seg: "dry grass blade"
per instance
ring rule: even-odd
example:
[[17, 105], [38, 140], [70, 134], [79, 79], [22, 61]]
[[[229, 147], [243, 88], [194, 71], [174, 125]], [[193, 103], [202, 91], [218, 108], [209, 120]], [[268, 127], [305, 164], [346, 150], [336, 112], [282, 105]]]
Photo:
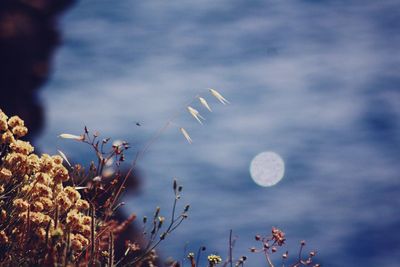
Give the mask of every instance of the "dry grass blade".
[[191, 143], [193, 142], [190, 136], [187, 131], [183, 128], [181, 126], [180, 130], [185, 138], [188, 142], [189, 144], [193, 144]]

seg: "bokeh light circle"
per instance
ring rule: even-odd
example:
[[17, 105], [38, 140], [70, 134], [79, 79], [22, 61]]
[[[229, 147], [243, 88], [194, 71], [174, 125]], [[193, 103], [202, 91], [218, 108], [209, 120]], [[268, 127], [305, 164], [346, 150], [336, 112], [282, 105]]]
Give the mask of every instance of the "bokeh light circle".
[[285, 168], [283, 159], [276, 153], [269, 151], [259, 153], [259, 154], [254, 157], [250, 164], [250, 174], [255, 183], [261, 186], [265, 187], [269, 187], [275, 185], [283, 178], [284, 174], [284, 170]]

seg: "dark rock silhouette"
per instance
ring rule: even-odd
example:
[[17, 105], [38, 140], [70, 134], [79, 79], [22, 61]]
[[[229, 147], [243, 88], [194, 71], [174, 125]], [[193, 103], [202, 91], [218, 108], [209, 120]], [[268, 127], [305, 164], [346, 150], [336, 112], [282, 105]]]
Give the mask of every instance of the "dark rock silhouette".
[[60, 44], [60, 33], [57, 27], [57, 22], [59, 17], [75, 0], [1, 0], [0, 8], [0, 107], [8, 114], [13, 114], [18, 115], [23, 118], [30, 130], [28, 137], [31, 141], [39, 132], [43, 125], [43, 108], [37, 99], [37, 90], [48, 80], [52, 56], [55, 50]]

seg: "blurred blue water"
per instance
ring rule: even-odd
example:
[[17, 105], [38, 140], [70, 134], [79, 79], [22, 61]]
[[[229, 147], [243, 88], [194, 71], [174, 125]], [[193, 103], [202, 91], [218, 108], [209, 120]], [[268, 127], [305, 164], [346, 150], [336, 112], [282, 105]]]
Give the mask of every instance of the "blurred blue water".
[[[145, 180], [140, 197], [127, 198], [127, 212], [134, 210], [140, 215], [149, 215], [155, 206], [160, 205], [166, 211], [172, 203], [171, 180], [176, 176], [184, 185], [184, 202], [190, 202], [193, 208], [189, 220], [162, 247], [162, 255], [181, 257], [185, 241], [193, 251], [201, 244], [206, 244], [211, 252], [226, 253], [229, 228], [239, 236], [235, 249], [237, 255], [248, 254], [248, 248], [254, 245], [254, 233], [269, 233], [271, 226], [278, 226], [286, 232], [293, 255], [300, 240], [307, 239], [309, 248], [318, 249], [318, 259], [326, 266], [397, 266], [400, 255], [399, 177], [400, 143], [400, 62], [399, 49], [400, 5], [399, 1], [240, 1], [224, 0], [178, 1], [88, 0], [79, 2], [66, 16], [61, 26], [64, 33], [64, 44], [56, 54], [54, 75], [41, 95], [47, 106], [47, 127], [39, 142], [42, 151], [55, 153], [54, 147], [60, 148], [75, 160], [88, 159], [89, 155], [83, 148], [56, 139], [60, 132], [79, 133], [85, 124], [107, 136], [128, 140], [139, 148], [176, 112], [181, 112], [175, 123], [152, 147], [139, 164]], [[274, 188], [261, 188], [251, 181], [248, 170], [249, 163], [256, 154], [266, 150], [275, 151], [283, 157], [287, 167], [284, 179]], [[200, 92], [209, 100], [215, 112], [206, 115], [206, 125], [200, 126], [185, 113], [185, 103]], [[233, 104], [225, 107], [208, 97], [205, 87], [217, 87]], [[187, 145], [177, 129], [183, 125], [195, 140], [192, 146]], [[260, 266], [264, 259], [260, 255], [250, 257], [248, 266]], [[136, 120], [142, 122], [142, 127], [135, 127]]]

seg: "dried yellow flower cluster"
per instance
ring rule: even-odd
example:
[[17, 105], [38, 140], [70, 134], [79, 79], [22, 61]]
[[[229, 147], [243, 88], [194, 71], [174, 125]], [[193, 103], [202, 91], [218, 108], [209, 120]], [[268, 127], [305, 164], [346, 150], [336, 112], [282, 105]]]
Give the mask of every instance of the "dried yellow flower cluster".
[[7, 203], [12, 203], [11, 208], [5, 208], [5, 202], [0, 203], [0, 244], [6, 244], [11, 240], [22, 240], [28, 236], [40, 242], [45, 242], [47, 238], [57, 237], [61, 240], [66, 239], [69, 233], [71, 248], [75, 251], [80, 251], [89, 244], [91, 233], [91, 217], [87, 216], [89, 208], [89, 203], [81, 198], [80, 194], [74, 187], [62, 185], [70, 179], [68, 170], [63, 165], [63, 159], [59, 155], [51, 156], [47, 154], [40, 156], [33, 154], [34, 149], [31, 144], [19, 139], [27, 134], [28, 130], [24, 125], [24, 121], [17, 116], [9, 118], [0, 109], [0, 144], [3, 149], [0, 160], [0, 197], [9, 199]]
[[222, 258], [218, 255], [210, 254], [212, 255], [210, 255], [207, 257], [209, 262], [210, 266], [214, 266], [222, 262]]
[[1, 136], [1, 142], [6, 143], [11, 143], [11, 141], [14, 141], [14, 136], [19, 138], [24, 136], [27, 134], [28, 130], [24, 125], [24, 121], [19, 118], [18, 116], [14, 116], [10, 118], [0, 110], [0, 131], [3, 132]]

